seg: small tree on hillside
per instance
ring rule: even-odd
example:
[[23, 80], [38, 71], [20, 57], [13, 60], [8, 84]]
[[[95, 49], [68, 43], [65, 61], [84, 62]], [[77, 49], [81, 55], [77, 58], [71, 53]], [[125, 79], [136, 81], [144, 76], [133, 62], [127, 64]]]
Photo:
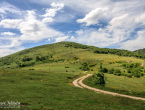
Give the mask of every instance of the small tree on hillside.
[[98, 74], [94, 73], [93, 78], [94, 84], [97, 85], [105, 86], [105, 82], [104, 75], [103, 73], [96, 73]]
[[100, 69], [102, 69], [102, 63], [100, 63]]

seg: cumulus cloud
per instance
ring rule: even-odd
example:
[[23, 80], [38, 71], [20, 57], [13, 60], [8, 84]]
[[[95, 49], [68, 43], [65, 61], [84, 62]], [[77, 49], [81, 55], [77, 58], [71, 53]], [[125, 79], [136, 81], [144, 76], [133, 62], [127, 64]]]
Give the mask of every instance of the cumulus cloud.
[[144, 34], [145, 36], [145, 30], [141, 30], [143, 31], [138, 31], [135, 39], [128, 40], [120, 44], [122, 46], [120, 48], [131, 50], [135, 50], [145, 48], [145, 42], [144, 44], [145, 38]]
[[94, 10], [92, 10], [89, 14], [85, 14], [87, 15], [82, 19], [78, 19], [77, 22], [80, 23], [84, 23], [85, 21], [86, 25], [87, 26], [94, 25], [98, 23], [99, 18], [103, 15], [106, 14], [106, 13], [108, 9], [107, 7], [103, 8], [97, 8]]
[[105, 31], [100, 29], [99, 31], [95, 29], [91, 28], [93, 29], [87, 29], [83, 30], [81, 29], [75, 32], [76, 33], [75, 38], [73, 35], [70, 40], [74, 42], [83, 43], [83, 44], [92, 45], [100, 47], [103, 47], [108, 46], [114, 43], [117, 43], [118, 41], [118, 39], [112, 39], [109, 33], [105, 32], [103, 32]]
[[5, 19], [0, 22], [0, 26], [3, 26], [5, 28], [17, 28], [19, 24], [22, 20], [20, 19]]
[[140, 16], [136, 18], [136, 22], [143, 23], [145, 26], [145, 13]]
[[45, 11], [46, 11], [46, 14], [42, 15], [44, 17], [54, 17], [56, 15], [57, 11], [61, 10], [64, 6], [64, 4], [63, 3], [59, 3], [55, 4], [57, 3], [53, 3], [51, 4], [52, 8], [50, 9], [47, 8]]
[[[128, 14], [124, 14], [124, 15], [118, 17], [114, 17], [109, 23], [110, 24], [109, 28], [111, 28], [108, 30], [112, 31], [117, 28], [127, 28], [125, 26], [128, 21], [126, 19], [128, 16]], [[126, 23], [126, 21], [127, 21], [127, 22]]]
[[10, 13], [17, 14], [21, 15], [22, 13], [19, 9], [12, 5], [6, 2], [0, 2], [0, 13], [2, 14], [6, 14]]
[[9, 32], [4, 32], [0, 34], [3, 35], [7, 35], [11, 36], [15, 35], [15, 33]]
[[42, 21], [42, 22], [47, 23], [48, 22], [52, 22], [53, 20], [52, 16], [53, 18], [57, 13], [59, 11], [62, 9], [63, 9], [64, 5], [63, 3], [53, 3], [51, 4], [52, 8], [48, 9], [48, 8], [44, 11], [47, 12], [43, 15], [41, 16], [45, 17]]
[[0, 57], [2, 57], [13, 53], [26, 49], [23, 47], [17, 47], [13, 49], [5, 48], [0, 48], [0, 53], [1, 51]]
[[70, 37], [68, 36], [62, 36], [64, 37], [59, 37], [55, 38], [55, 42], [60, 42], [65, 40]]
[[50, 18], [45, 18], [41, 21], [44, 23], [52, 22], [53, 20], [53, 18], [52, 18], [48, 17]]
[[22, 34], [20, 38], [22, 40], [31, 40], [36, 41], [51, 37], [62, 36], [64, 35], [61, 32], [57, 31], [56, 31], [53, 29], [49, 27], [46, 27], [48, 26], [44, 23], [38, 20], [37, 20], [35, 15], [36, 15], [35, 11], [28, 11], [28, 15], [27, 13], [25, 20], [24, 21], [20, 23], [18, 28]]
[[[45, 39], [54, 39], [58, 37], [60, 37], [55, 41], [61, 41], [61, 36], [63, 41], [66, 37], [63, 38], [64, 34], [52, 28], [45, 24], [45, 23], [54, 21], [53, 20], [53, 18], [49, 17], [45, 17], [44, 19], [40, 20], [37, 19], [37, 15], [35, 11], [31, 11], [27, 10], [21, 19], [4, 19], [0, 21], [0, 26], [6, 28], [19, 30], [21, 32], [17, 34], [16, 34], [12, 32], [4, 32], [0, 33], [3, 37], [0, 37], [0, 44], [1, 56], [7, 55], [17, 51], [20, 50], [24, 49], [24, 48], [20, 46], [25, 42], [31, 41], [36, 42]], [[54, 9], [58, 11], [59, 10], [62, 8], [62, 5], [57, 4], [53, 3], [52, 6]], [[9, 37], [12, 36], [14, 37]]]

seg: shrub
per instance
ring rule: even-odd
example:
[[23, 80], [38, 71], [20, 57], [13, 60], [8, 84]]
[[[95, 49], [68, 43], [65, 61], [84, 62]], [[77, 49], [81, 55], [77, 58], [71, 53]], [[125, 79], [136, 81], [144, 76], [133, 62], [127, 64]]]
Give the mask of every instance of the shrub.
[[90, 70], [93, 71], [93, 69]]
[[67, 66], [65, 66], [65, 68], [70, 68]]
[[144, 76], [143, 72], [142, 74], [141, 72], [141, 76]]
[[109, 70], [109, 74], [113, 74], [114, 72], [114, 68], [112, 68]]
[[131, 74], [127, 74], [127, 77], [132, 78], [133, 75]]
[[95, 74], [91, 77], [93, 77], [93, 81], [95, 85], [98, 85], [105, 86], [105, 82], [104, 75], [103, 73], [96, 73], [98, 74], [94, 73]]
[[85, 61], [83, 64], [82, 62], [82, 66], [78, 69], [84, 70], [82, 71], [86, 71], [90, 70], [90, 67], [89, 66]]
[[34, 60], [30, 57], [28, 56], [25, 56], [22, 60], [23, 62], [28, 61]]
[[120, 74], [121, 73], [120, 69], [115, 69], [114, 73], [116, 73]]
[[108, 71], [108, 69], [104, 67], [105, 68], [100, 69], [99, 72], [107, 73]]
[[127, 71], [129, 73], [131, 73], [131, 69], [128, 68]]

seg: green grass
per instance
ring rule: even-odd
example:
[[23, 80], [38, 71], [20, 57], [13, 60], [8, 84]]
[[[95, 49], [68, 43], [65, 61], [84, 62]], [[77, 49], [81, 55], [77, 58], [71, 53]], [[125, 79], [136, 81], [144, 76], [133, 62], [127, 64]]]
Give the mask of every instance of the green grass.
[[105, 79], [106, 83], [105, 87], [102, 87], [98, 85], [94, 85], [94, 84], [91, 77], [88, 78], [84, 80], [84, 83], [92, 87], [98, 88], [109, 91], [121, 93], [135, 96], [144, 97], [145, 97], [145, 77], [138, 78], [132, 77], [134, 78], [130, 78], [123, 76], [116, 76], [112, 74], [109, 74], [105, 73]]
[[[121, 57], [116, 55], [108, 54], [99, 54], [93, 53], [93, 50], [69, 47], [65, 47], [65, 44], [61, 43], [56, 43], [54, 44], [45, 45], [36, 47], [19, 52], [5, 57], [0, 59], [0, 102], [11, 101], [16, 101], [21, 102], [21, 110], [36, 109], [45, 109], [64, 110], [62, 109], [69, 110], [75, 109], [78, 110], [97, 110], [95, 109], [102, 110], [143, 110], [145, 106], [145, 102], [143, 101], [135, 100], [127, 98], [120, 97], [103, 94], [98, 94], [90, 90], [77, 88], [72, 85], [72, 80], [67, 80], [67, 77], [73, 77], [77, 75], [81, 76], [84, 75], [82, 70], [78, 69], [83, 65], [80, 65], [84, 62], [87, 62], [89, 64], [97, 64], [89, 69], [93, 69], [94, 70], [87, 73], [92, 73], [97, 72], [101, 62], [105, 68], [111, 69], [109, 68], [119, 69], [123, 72], [125, 70], [120, 63], [116, 63], [116, 61], [125, 61], [123, 62], [131, 61], [135, 63], [143, 63], [144, 61], [143, 59], [139, 59], [132, 57]], [[129, 90], [139, 93], [139, 91], [142, 93], [145, 91], [144, 84], [144, 76], [138, 79], [134, 78], [130, 79], [131, 78], [124, 78], [124, 76], [117, 77], [117, 76], [107, 74], [105, 75], [107, 84], [105, 89], [107, 89], [118, 92], [120, 88], [116, 88], [118, 84], [125, 87], [126, 90]], [[40, 55], [44, 56], [48, 56], [51, 54], [53, 57], [54, 62], [48, 63], [40, 62], [43, 63], [39, 65], [37, 61], [35, 65], [21, 68], [19, 68], [15, 61], [19, 61], [22, 62], [23, 57], [27, 56], [31, 57], [35, 61], [36, 56]], [[86, 80], [85, 81], [87, 84], [94, 87], [93, 83]], [[11, 62], [7, 65], [3, 65], [4, 62]], [[63, 61], [59, 61], [59, 59], [66, 59]], [[143, 94], [137, 94], [144, 97]]]
[[23, 110], [34, 109], [48, 109], [61, 110], [65, 109], [69, 110], [74, 109], [91, 110], [95, 109], [108, 110], [116, 109], [114, 110], [140, 110], [144, 109], [145, 105], [145, 102], [126, 98], [113, 96], [104, 94], [98, 94], [92, 91], [86, 89], [82, 89], [72, 86], [66, 79], [67, 76], [72, 76], [75, 74], [63, 73], [58, 73], [46, 71], [30, 70], [15, 69], [11, 70], [0, 70], [0, 98], [0, 102], [11, 101], [16, 101], [21, 102], [21, 109]]

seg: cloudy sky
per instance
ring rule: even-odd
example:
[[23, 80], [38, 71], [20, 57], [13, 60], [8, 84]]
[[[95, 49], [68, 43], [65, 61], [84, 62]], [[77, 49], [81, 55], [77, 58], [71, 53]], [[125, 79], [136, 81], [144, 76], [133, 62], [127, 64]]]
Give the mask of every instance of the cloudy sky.
[[145, 0], [0, 0], [0, 57], [2, 57], [14, 53], [18, 51], [37, 46], [47, 44], [63, 41], [70, 41], [99, 47], [116, 48], [122, 49], [133, 50], [145, 48]]

